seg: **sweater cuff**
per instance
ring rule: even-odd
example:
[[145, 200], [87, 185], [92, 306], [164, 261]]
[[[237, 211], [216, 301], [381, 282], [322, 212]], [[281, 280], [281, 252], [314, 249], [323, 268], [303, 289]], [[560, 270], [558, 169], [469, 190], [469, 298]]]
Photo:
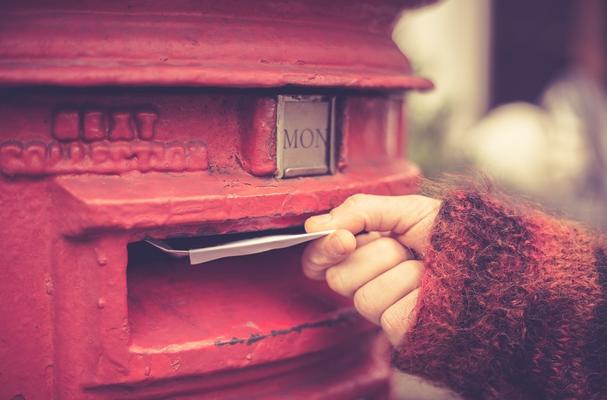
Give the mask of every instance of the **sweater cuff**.
[[606, 304], [602, 286], [605, 280], [597, 266], [605, 261], [591, 236], [582, 230], [533, 211], [514, 208], [488, 195], [462, 190], [452, 190], [445, 197], [434, 227], [424, 259], [426, 266], [417, 307], [417, 323], [396, 350], [393, 360], [398, 369], [424, 377], [454, 390], [468, 399], [484, 399], [591, 398], [604, 390], [606, 348], [605, 309]]

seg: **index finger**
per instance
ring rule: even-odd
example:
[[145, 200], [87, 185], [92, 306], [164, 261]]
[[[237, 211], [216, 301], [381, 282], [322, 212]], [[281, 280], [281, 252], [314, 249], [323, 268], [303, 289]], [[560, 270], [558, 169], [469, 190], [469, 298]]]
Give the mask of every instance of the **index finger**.
[[355, 250], [357, 246], [356, 239], [352, 233], [346, 230], [338, 230], [325, 237], [317, 239], [310, 243], [306, 248], [302, 256], [302, 267], [305, 275], [313, 279], [321, 280], [325, 278], [325, 273], [326, 269], [342, 261], [351, 253]]
[[333, 209], [330, 213], [309, 218], [305, 224], [306, 231], [313, 232], [328, 229], [345, 229], [355, 234], [364, 231], [389, 231], [396, 235], [403, 244], [422, 254], [428, 239], [430, 230], [440, 205], [440, 200], [418, 195], [392, 196], [385, 196], [358, 194], [350, 197], [341, 205]]

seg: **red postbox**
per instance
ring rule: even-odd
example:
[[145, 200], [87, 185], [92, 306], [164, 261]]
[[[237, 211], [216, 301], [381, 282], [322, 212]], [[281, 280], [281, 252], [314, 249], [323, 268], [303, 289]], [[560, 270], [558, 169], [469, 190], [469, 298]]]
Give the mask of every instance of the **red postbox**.
[[375, 328], [353, 313], [351, 302], [330, 293], [323, 284], [304, 279], [299, 267], [299, 247], [216, 261], [193, 267], [184, 261], [167, 258], [143, 241], [147, 236], [188, 246], [300, 226], [307, 216], [326, 211], [354, 193], [402, 194], [417, 190], [419, 171], [404, 159], [406, 128], [402, 90], [429, 88], [429, 81], [410, 75], [409, 64], [390, 39], [391, 24], [400, 9], [421, 1], [245, 1], [48, 1], [3, 2], [0, 18], [0, 216], [2, 223], [0, 261], [0, 397], [16, 399], [109, 399], [172, 398], [223, 399], [300, 398], [304, 399], [381, 398], [387, 392], [389, 373], [385, 343]]

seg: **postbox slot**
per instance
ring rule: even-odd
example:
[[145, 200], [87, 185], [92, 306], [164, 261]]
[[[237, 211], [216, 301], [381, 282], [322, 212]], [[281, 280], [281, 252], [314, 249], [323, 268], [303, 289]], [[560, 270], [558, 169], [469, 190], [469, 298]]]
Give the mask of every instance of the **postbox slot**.
[[[186, 250], [194, 248], [201, 248], [220, 245], [240, 240], [257, 238], [274, 235], [295, 234], [301, 234], [306, 232], [303, 226], [296, 226], [287, 228], [263, 230], [251, 232], [241, 232], [216, 235], [189, 236], [187, 237], [173, 237], [161, 240], [168, 245], [173, 249], [178, 250]], [[155, 253], [167, 254], [158, 251], [145, 242], [136, 242], [129, 244], [129, 255], [132, 250], [133, 257], [154, 257]]]
[[[243, 345], [242, 350], [247, 351], [256, 339], [269, 340], [277, 336], [295, 335], [290, 340], [301, 336], [302, 330], [314, 332], [324, 328], [339, 329], [351, 326], [351, 315], [344, 317], [343, 311], [351, 310], [351, 302], [329, 291], [323, 282], [315, 282], [304, 277], [299, 262], [302, 249], [301, 245], [254, 255], [228, 258], [209, 262], [203, 266], [191, 267], [187, 260], [168, 257], [146, 243], [138, 242], [128, 245], [127, 287], [128, 295], [128, 310], [132, 349], [147, 352], [174, 346], [214, 347]], [[297, 232], [302, 228], [248, 233], [165, 239], [176, 246], [200, 245], [201, 241], [214, 244], [259, 234]]]

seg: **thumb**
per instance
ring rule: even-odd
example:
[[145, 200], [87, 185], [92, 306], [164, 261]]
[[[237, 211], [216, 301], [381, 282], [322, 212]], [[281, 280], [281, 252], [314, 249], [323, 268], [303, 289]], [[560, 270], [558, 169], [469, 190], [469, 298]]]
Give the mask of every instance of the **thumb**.
[[382, 196], [362, 194], [357, 194], [350, 197], [342, 204], [334, 209], [330, 213], [312, 217], [307, 220], [305, 224], [306, 231], [311, 232], [332, 229], [345, 229], [355, 234], [365, 231], [391, 232], [402, 244], [413, 249], [419, 254], [423, 254], [429, 238], [430, 231], [441, 204], [440, 200], [418, 195], [394, 196]]

